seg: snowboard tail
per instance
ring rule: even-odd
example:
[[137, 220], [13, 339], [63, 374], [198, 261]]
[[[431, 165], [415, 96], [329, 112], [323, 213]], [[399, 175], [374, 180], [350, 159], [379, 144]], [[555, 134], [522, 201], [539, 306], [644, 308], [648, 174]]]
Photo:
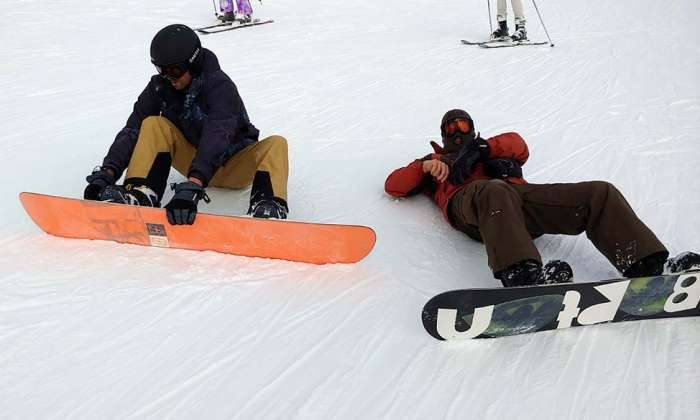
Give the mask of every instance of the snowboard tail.
[[609, 322], [619, 322], [650, 319], [700, 316], [700, 271], [691, 271], [686, 273], [642, 278], [610, 280], [590, 283], [574, 283], [506, 288], [455, 290], [440, 294], [427, 301], [422, 312], [422, 321], [427, 332], [436, 339], [447, 340], [482, 338], [491, 338]]
[[116, 204], [23, 192], [20, 199], [27, 213], [38, 226], [47, 233], [65, 238], [106, 240], [131, 244], [204, 251], [212, 251], [243, 256], [270, 258], [318, 264], [335, 263], [354, 263], [365, 257], [372, 249], [376, 240], [375, 231], [365, 226], [323, 224], [217, 215], [198, 213], [194, 225], [170, 225], [163, 209]]

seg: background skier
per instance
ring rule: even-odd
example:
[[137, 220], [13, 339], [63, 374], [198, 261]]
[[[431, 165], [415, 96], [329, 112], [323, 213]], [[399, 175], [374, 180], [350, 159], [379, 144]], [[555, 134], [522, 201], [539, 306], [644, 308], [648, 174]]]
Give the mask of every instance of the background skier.
[[[150, 49], [151, 59], [159, 74], [152, 77], [135, 104], [125, 126], [117, 135], [102, 164], [87, 177], [88, 184], [84, 192], [84, 199], [158, 207], [163, 197], [171, 165], [188, 178], [174, 187], [174, 198], [166, 205], [168, 221], [173, 224], [193, 224], [200, 199], [209, 200], [204, 190], [207, 186], [242, 188], [252, 184], [251, 199], [248, 213], [256, 217], [285, 219], [288, 211], [287, 202], [288, 157], [286, 139], [280, 136], [270, 136], [258, 142], [259, 130], [250, 122], [246, 109], [234, 83], [221, 69], [214, 53], [202, 47], [198, 36], [188, 26], [177, 24], [164, 27], [153, 38]], [[114, 184], [126, 169], [124, 185]]]
[[[565, 261], [551, 261], [543, 267], [541, 257], [532, 240], [543, 234], [564, 234], [575, 235], [584, 232], [597, 248], [627, 278], [662, 274], [669, 253], [651, 230], [640, 221], [621, 193], [610, 183], [601, 181], [561, 184], [528, 184], [522, 176], [522, 166], [530, 156], [527, 145], [520, 135], [510, 132], [485, 139], [475, 132], [473, 120], [465, 110], [455, 109], [445, 113], [440, 125], [443, 146], [431, 142], [434, 152], [392, 172], [384, 183], [386, 192], [395, 197], [406, 197], [422, 192], [431, 195], [453, 227], [485, 245], [491, 270], [505, 287], [570, 281], [574, 273]], [[694, 263], [700, 263], [700, 255], [686, 253], [671, 261], [673, 271], [681, 271]]]

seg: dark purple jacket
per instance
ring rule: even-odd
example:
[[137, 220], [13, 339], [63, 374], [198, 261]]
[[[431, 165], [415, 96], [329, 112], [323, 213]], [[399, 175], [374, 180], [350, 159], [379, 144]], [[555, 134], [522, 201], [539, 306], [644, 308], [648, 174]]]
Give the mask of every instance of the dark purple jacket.
[[148, 84], [137, 100], [124, 128], [118, 133], [103, 162], [103, 166], [114, 170], [118, 179], [127, 167], [136, 144], [142, 121], [149, 116], [161, 115], [175, 124], [197, 151], [187, 175], [194, 176], [203, 181], [206, 186], [218, 168], [224, 165], [229, 158], [239, 151], [258, 140], [259, 132], [250, 121], [245, 107], [234, 83], [221, 69], [215, 54], [207, 49], [203, 49], [204, 54], [201, 72], [194, 77], [190, 86], [184, 91], [176, 91], [168, 81], [157, 75], [153, 76]]

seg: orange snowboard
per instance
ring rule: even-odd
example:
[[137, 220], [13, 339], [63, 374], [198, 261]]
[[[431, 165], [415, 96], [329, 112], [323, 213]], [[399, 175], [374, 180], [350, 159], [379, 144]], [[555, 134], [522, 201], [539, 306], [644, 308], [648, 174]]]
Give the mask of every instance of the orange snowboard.
[[376, 238], [375, 232], [369, 227], [348, 225], [320, 224], [214, 215], [201, 213], [197, 215], [194, 225], [175, 226], [168, 223], [164, 209], [159, 209], [106, 203], [23, 192], [20, 199], [27, 213], [40, 228], [49, 234], [71, 238], [109, 240], [124, 243], [195, 250], [205, 250], [237, 255], [279, 259], [317, 264], [336, 263], [354, 263], [365, 257], [373, 248]]

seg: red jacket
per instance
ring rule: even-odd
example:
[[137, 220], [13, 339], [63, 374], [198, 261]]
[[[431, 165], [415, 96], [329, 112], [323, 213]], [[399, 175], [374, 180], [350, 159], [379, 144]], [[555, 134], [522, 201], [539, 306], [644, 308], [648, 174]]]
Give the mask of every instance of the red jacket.
[[[425, 158], [415, 160], [407, 166], [394, 170], [388, 177], [385, 183], [385, 191], [390, 195], [396, 197], [404, 197], [423, 192], [431, 195], [448, 220], [448, 207], [449, 201], [455, 193], [473, 181], [483, 179], [491, 179], [485, 174], [483, 162], [477, 162], [472, 168], [470, 176], [460, 185], [455, 185], [447, 181], [439, 183], [429, 174], [424, 173], [422, 167], [424, 159], [439, 159], [444, 153], [441, 147], [431, 141], [435, 152]], [[526, 143], [520, 135], [514, 132], [508, 132], [486, 139], [490, 147], [489, 159], [502, 158], [515, 159], [521, 166], [528, 160], [529, 152]], [[515, 184], [526, 184], [525, 178], [507, 177], [505, 181]]]

